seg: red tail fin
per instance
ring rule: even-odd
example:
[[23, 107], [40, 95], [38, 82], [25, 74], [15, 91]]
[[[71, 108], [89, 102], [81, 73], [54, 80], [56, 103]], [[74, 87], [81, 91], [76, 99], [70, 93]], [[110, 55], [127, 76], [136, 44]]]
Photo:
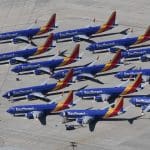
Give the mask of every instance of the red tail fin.
[[41, 46], [41, 47], [48, 48], [51, 46], [53, 41], [54, 35], [52, 32], [48, 37], [44, 44], [42, 45]]
[[150, 37], [150, 26], [149, 26], [144, 34], [144, 36], [146, 36]]
[[116, 54], [110, 62], [112, 65], [113, 68], [118, 62], [119, 64], [121, 57], [121, 50], [119, 49]]
[[66, 75], [62, 81], [65, 85], [71, 80], [72, 80], [73, 74], [73, 69], [71, 69]]
[[74, 49], [71, 55], [70, 54], [70, 58], [72, 58], [73, 59], [78, 57], [79, 55], [80, 44], [77, 44]]
[[134, 82], [126, 87], [125, 89], [121, 94], [121, 95], [125, 95], [133, 92], [136, 91], [136, 90], [140, 85], [142, 82], [142, 76], [140, 73], [136, 78]]
[[105, 118], [113, 117], [114, 116], [118, 115], [118, 111], [119, 112], [123, 109], [123, 105], [124, 101], [122, 96], [121, 98], [119, 98], [116, 102], [115, 106], [113, 107], [114, 108], [110, 107], [104, 117]]
[[67, 98], [62, 101], [58, 102], [57, 106], [56, 107], [53, 111], [54, 112], [63, 110], [69, 108], [69, 103], [70, 105], [73, 101], [73, 91], [70, 91], [67, 97], [65, 97]]
[[45, 26], [48, 30], [54, 27], [55, 27], [56, 17], [56, 13], [52, 15], [48, 22]]
[[108, 20], [105, 24], [109, 26], [115, 25], [116, 15], [116, 11], [112, 12], [112, 13]]

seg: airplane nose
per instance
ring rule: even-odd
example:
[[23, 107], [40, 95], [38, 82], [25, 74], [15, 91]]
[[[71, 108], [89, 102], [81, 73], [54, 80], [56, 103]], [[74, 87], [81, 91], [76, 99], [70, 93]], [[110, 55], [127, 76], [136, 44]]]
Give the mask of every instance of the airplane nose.
[[16, 67], [14, 67], [10, 70], [13, 72], [18, 73], [18, 68]]
[[2, 95], [2, 97], [7, 98], [7, 99], [11, 97], [10, 96], [9, 92], [6, 92], [6, 93]]
[[11, 107], [7, 110], [7, 113], [14, 114], [15, 114], [15, 108]]

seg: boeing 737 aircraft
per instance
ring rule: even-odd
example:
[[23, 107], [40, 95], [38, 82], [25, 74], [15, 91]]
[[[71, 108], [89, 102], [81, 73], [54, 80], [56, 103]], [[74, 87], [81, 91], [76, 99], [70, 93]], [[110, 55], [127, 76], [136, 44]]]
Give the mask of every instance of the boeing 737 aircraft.
[[64, 66], [74, 62], [77, 60], [79, 60], [79, 50], [80, 46], [81, 45], [77, 44], [74, 49], [72, 53], [69, 57], [64, 57], [64, 58], [59, 56], [55, 57], [55, 56], [53, 57], [49, 60], [37, 62], [34, 62], [23, 64], [18, 65], [13, 67], [11, 70], [12, 71], [19, 74], [21, 72], [33, 71], [33, 72], [37, 73], [41, 73], [52, 74], [53, 70], [57, 67]]
[[31, 28], [20, 30], [10, 32], [0, 33], [0, 40], [7, 40], [12, 39], [13, 42], [16, 43], [20, 41], [21, 41], [29, 43], [32, 39], [33, 36], [40, 35], [48, 32], [52, 30], [56, 27], [55, 23], [56, 19], [56, 14], [53, 14], [48, 22], [48, 23], [43, 26], [36, 28]]
[[54, 39], [57, 41], [62, 39], [71, 38], [74, 40], [72, 41], [76, 41], [85, 40], [89, 39], [91, 35], [101, 33], [108, 30], [112, 29], [116, 24], [115, 23], [116, 15], [116, 11], [112, 12], [112, 13], [107, 22], [101, 26], [91, 26], [84, 28], [69, 30], [55, 33], [54, 35]]
[[37, 98], [38, 98], [45, 101], [49, 101], [49, 100], [46, 96], [48, 95], [45, 95], [49, 92], [58, 90], [63, 88], [67, 86], [69, 82], [70, 81], [72, 80], [73, 72], [73, 70], [70, 70], [63, 80], [61, 80], [56, 83], [51, 84], [45, 83], [41, 85], [29, 87], [16, 89], [12, 90], [9, 91], [4, 94], [3, 97], [7, 99], [12, 100], [11, 98], [18, 97], [25, 97], [30, 100]]
[[82, 109], [68, 110], [61, 112], [60, 114], [63, 118], [63, 123], [66, 123], [70, 121], [76, 121], [79, 125], [83, 126], [85, 124], [89, 124], [89, 129], [91, 132], [94, 131], [96, 124], [98, 121], [102, 121], [106, 120], [111, 117], [116, 116], [120, 113], [124, 113], [123, 106], [123, 98], [121, 97], [120, 99], [116, 100], [116, 103], [114, 107], [113, 108], [109, 106], [109, 107], [102, 109], [96, 109], [90, 110], [88, 109], [84, 110]]
[[73, 107], [73, 92], [71, 91], [68, 95], [63, 101], [55, 102], [55, 101], [45, 104], [40, 104], [26, 105], [22, 105], [10, 107], [7, 111], [9, 113], [16, 117], [21, 116], [26, 117], [28, 119], [38, 119], [41, 123], [42, 125], [46, 125], [46, 118], [48, 115], [52, 115], [55, 114], [55, 113], [71, 107], [72, 105]]
[[[114, 58], [107, 63], [105, 64], [95, 64], [97, 65], [93, 64], [97, 62], [92, 63], [87, 66], [80, 67], [74, 68], [73, 69], [73, 73], [75, 74], [73, 74], [75, 78], [73, 78], [74, 82], [75, 80], [90, 79], [94, 79], [97, 73], [104, 72], [112, 69], [116, 67], [120, 61], [121, 57], [121, 51], [118, 51], [114, 57], [112, 57]], [[51, 77], [57, 79], [59, 79], [64, 78], [65, 74], [69, 71], [69, 69], [65, 69], [63, 70], [57, 71], [52, 74]], [[37, 73], [36, 75], [38, 75]]]
[[131, 103], [137, 107], [141, 107], [142, 111], [142, 115], [144, 115], [144, 112], [149, 112], [150, 110], [150, 96], [138, 96], [140, 97], [135, 97], [131, 99], [130, 98], [130, 103]]
[[133, 45], [139, 44], [147, 41], [150, 40], [150, 25], [144, 34], [137, 37], [130, 37], [129, 39], [129, 37], [113, 40], [105, 41], [97, 43], [94, 43], [90, 45], [85, 49], [93, 52], [106, 49], [110, 51], [112, 51], [109, 49], [117, 49], [119, 48], [124, 50], [129, 49], [130, 46]]
[[142, 78], [144, 82], [150, 82], [150, 69], [128, 69], [130, 70], [122, 71], [121, 71], [116, 74], [115, 73], [115, 77], [121, 79], [122, 80], [126, 78], [136, 78], [137, 75], [140, 74], [142, 75]]
[[11, 52], [5, 53], [0, 54], [0, 61], [9, 61], [10, 64], [15, 64], [20, 62], [23, 63], [27, 62], [29, 57], [32, 56], [39, 55], [46, 52], [52, 48], [53, 46], [54, 48], [53, 41], [53, 33], [51, 33], [47, 39], [44, 44], [43, 44], [38, 47], [31, 48], [27, 48], [23, 50], [19, 50]]
[[115, 87], [101, 88], [88, 88], [80, 90], [76, 92], [76, 95], [83, 98], [89, 98], [93, 99], [93, 98], [97, 101], [108, 101], [110, 103], [117, 97], [121, 95], [127, 95], [127, 94], [135, 92], [140, 85], [141, 85], [142, 81], [142, 76], [143, 75], [139, 74], [136, 79], [133, 83], [128, 85], [125, 87], [121, 85]]

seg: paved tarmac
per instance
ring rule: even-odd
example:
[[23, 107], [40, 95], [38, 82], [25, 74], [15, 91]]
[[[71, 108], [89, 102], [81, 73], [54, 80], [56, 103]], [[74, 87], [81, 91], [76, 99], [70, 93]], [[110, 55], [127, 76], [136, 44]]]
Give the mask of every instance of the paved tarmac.
[[[70, 142], [74, 142], [78, 145], [74, 149], [81, 150], [83, 149], [88, 150], [114, 150], [112, 149], [121, 150], [148, 150], [150, 146], [149, 140], [150, 138], [150, 114], [148, 113], [144, 116], [138, 119], [131, 125], [126, 121], [98, 122], [96, 126], [95, 131], [91, 133], [88, 129], [88, 126], [71, 131], [66, 131], [64, 125], [61, 123], [62, 119], [58, 116], [47, 116], [47, 125], [43, 126], [36, 120], [30, 120], [23, 118], [16, 118], [6, 113], [6, 111], [10, 106], [23, 104], [44, 103], [40, 101], [20, 101], [15, 103], [11, 103], [1, 97], [0, 104], [0, 150], [55, 150], [69, 150], [73, 149]], [[23, 29], [32, 25], [37, 19], [37, 25], [41, 25], [45, 23], [53, 13], [57, 13], [57, 19], [59, 27], [54, 32], [86, 26], [103, 24], [111, 13], [115, 10], [117, 11], [117, 22], [119, 26], [102, 34], [102, 35], [119, 32], [127, 28], [133, 28], [133, 35], [138, 35], [143, 33], [150, 24], [150, 8], [149, 10], [150, 0], [128, 0], [124, 1], [116, 0], [117, 1], [109, 0], [92, 0], [31, 0], [26, 1], [22, 0], [0, 0], [0, 32], [9, 31], [19, 29]], [[49, 78], [47, 75], [40, 76], [30, 75], [19, 76], [21, 81], [16, 81], [17, 75], [10, 72], [11, 65], [7, 64], [0, 66], [0, 92], [1, 96], [5, 92], [12, 89], [42, 84], [41, 83]], [[90, 87], [101, 87], [114, 86], [122, 83], [111, 75], [106, 76], [101, 76], [97, 77], [106, 84], [102, 85], [91, 81], [86, 81], [78, 82], [64, 89], [64, 90], [73, 89], [87, 85]], [[113, 56], [113, 54], [107, 53], [103, 53], [93, 54], [85, 50], [85, 47], [90, 44], [85, 42], [81, 42], [81, 52], [84, 52], [83, 59], [69, 66], [78, 65], [82, 65], [95, 60], [96, 56], [100, 56], [100, 62], [104, 63], [110, 60]], [[57, 48], [42, 55], [48, 55], [55, 54], [57, 50], [63, 50], [68, 49], [67, 54], [70, 54], [75, 44], [75, 43], [71, 41], [69, 42], [57, 43]], [[89, 108], [87, 107], [101, 108], [107, 105], [107, 103], [102, 104], [92, 101], [80, 100], [75, 108]], [[19, 49], [24, 47], [27, 45], [22, 43], [17, 45], [11, 43], [7, 44], [0, 44], [0, 52], [6, 52]], [[144, 63], [133, 61], [124, 67], [123, 65], [109, 72], [114, 72], [126, 69], [136, 65], [138, 67], [146, 68], [150, 67], [150, 63], [148, 62]], [[126, 113], [115, 118], [130, 118], [140, 116], [140, 109], [132, 107]], [[116, 35], [106, 36], [102, 36], [92, 39], [95, 41], [100, 41], [123, 37], [123, 35], [116, 34]], [[150, 86], [146, 85], [144, 89], [130, 95], [145, 95], [149, 94]], [[38, 45], [46, 39], [34, 40]], [[125, 98], [125, 106], [129, 107], [128, 98]], [[50, 79], [47, 81], [52, 83], [57, 80]], [[150, 45], [149, 41], [141, 45]], [[59, 97], [55, 95], [56, 96], [50, 96], [51, 99]], [[95, 17], [96, 23], [92, 22]]]

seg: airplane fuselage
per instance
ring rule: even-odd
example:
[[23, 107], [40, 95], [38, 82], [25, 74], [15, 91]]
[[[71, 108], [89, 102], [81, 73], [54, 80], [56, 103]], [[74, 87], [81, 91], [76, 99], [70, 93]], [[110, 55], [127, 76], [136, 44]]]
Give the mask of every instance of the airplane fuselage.
[[92, 27], [87, 27], [78, 29], [68, 30], [60, 32], [55, 33], [54, 35], [54, 39], [57, 40], [61, 39], [70, 38], [74, 37], [78, 35], [83, 35], [90, 36], [90, 35], [98, 33], [98, 32], [101, 27], [99, 26], [93, 26], [95, 27], [90, 26]]
[[15, 31], [10, 32], [0, 33], [0, 40], [6, 40], [15, 38], [21, 36], [25, 37], [29, 37], [29, 38], [37, 34], [40, 30], [40, 28], [34, 28], [32, 29], [27, 29]]
[[140, 49], [128, 50], [124, 52], [121, 53], [121, 57], [126, 58], [131, 58], [138, 57], [142, 57], [143, 55], [150, 54], [150, 48], [143, 48], [145, 49]]
[[[77, 76], [84, 73], [95, 75], [96, 73], [101, 72], [101, 71], [105, 66], [105, 64], [99, 64], [101, 65], [97, 65], [89, 66], [81, 67], [73, 68], [73, 75], [76, 76]], [[64, 78], [65, 74], [70, 70], [68, 69], [63, 69], [65, 70], [54, 72], [56, 73], [52, 74], [52, 77], [56, 79]]]
[[4, 61], [9, 60], [16, 57], [20, 57], [27, 58], [35, 54], [37, 50], [37, 48], [33, 48], [31, 49], [19, 50], [17, 51], [5, 53], [0, 54], [0, 61]]
[[63, 64], [64, 59], [62, 58], [58, 59], [54, 59], [46, 61], [43, 61], [31, 63], [21, 64], [16, 66], [12, 68], [12, 71], [17, 73], [26, 71], [30, 71], [35, 70], [39, 68], [43, 67], [51, 69], [53, 69], [59, 66], [61, 66], [61, 64]]
[[101, 96], [102, 94], [106, 94], [107, 96], [107, 94], [112, 96], [113, 97], [114, 96], [115, 97], [121, 94], [125, 89], [125, 87], [113, 87], [109, 88], [92, 88], [80, 90], [76, 92], [76, 95], [80, 97], [84, 97], [82, 98], [87, 97]]
[[118, 72], [116, 75], [115, 73], [115, 77], [122, 79], [123, 78], [129, 78], [131, 75], [131, 77], [135, 77], [139, 74], [141, 74], [145, 76], [150, 76], [150, 69], [136, 69], [134, 70], [130, 70]]
[[57, 84], [55, 83], [53, 84], [47, 84], [36, 86], [35, 86], [24, 88], [17, 89], [6, 92], [3, 96], [5, 98], [15, 97], [24, 96], [28, 95], [35, 92], [46, 93], [47, 93], [53, 90], [53, 88], [54, 90]]
[[22, 105], [10, 107], [7, 111], [8, 112], [14, 115], [17, 114], [24, 114], [29, 113], [34, 111], [45, 112], [43, 113], [47, 114], [51, 112], [55, 109], [57, 104], [54, 102], [51, 103], [43, 104], [26, 105]]
[[131, 99], [130, 100], [131, 103], [135, 105], [140, 107], [146, 105], [144, 106], [149, 105], [150, 105], [150, 97], [146, 96], [148, 97], [145, 96], [141, 97], [143, 96], [139, 97], [135, 97]]
[[93, 51], [105, 49], [110, 48], [116, 46], [120, 46], [129, 47], [131, 45], [135, 44], [137, 42], [138, 38], [139, 37], [133, 37], [131, 38], [126, 38], [122, 39], [124, 38], [120, 39], [112, 40], [96, 43], [92, 44], [87, 47], [86, 50]]

